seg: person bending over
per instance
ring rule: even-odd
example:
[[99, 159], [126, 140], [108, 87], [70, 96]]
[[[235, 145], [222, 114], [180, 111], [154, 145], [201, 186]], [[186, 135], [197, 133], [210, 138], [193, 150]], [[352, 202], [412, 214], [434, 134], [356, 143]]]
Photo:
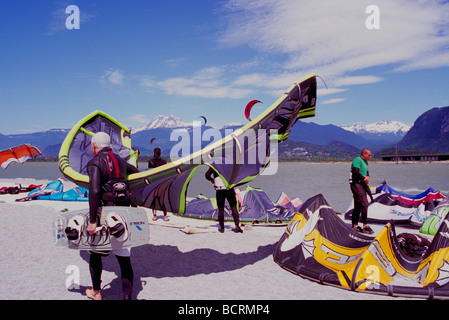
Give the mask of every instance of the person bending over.
[[211, 167], [206, 171], [205, 178], [213, 183], [216, 191], [216, 196], [218, 211], [219, 232], [223, 233], [225, 229], [224, 228], [224, 206], [226, 198], [231, 208], [233, 218], [235, 225], [234, 232], [238, 233], [242, 233], [244, 231], [239, 227], [240, 221], [238, 211], [236, 206], [237, 204], [234, 188], [227, 189], [217, 172]]

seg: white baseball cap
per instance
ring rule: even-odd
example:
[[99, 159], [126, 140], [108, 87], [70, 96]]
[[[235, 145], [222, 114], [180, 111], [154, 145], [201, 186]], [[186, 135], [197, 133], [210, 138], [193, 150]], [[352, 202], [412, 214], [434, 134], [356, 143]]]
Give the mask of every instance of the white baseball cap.
[[103, 132], [98, 132], [94, 134], [91, 140], [91, 144], [95, 143], [99, 149], [100, 148], [109, 147], [110, 145], [110, 137], [107, 133]]

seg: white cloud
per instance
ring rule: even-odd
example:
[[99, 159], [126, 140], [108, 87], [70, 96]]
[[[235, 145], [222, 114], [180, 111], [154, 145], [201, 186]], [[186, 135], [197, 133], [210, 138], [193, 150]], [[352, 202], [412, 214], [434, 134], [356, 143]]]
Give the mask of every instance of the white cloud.
[[[141, 86], [147, 89], [159, 89], [170, 95], [209, 98], [246, 98], [251, 96], [258, 88], [277, 97], [293, 83], [310, 73], [315, 73], [325, 80], [329, 89], [319, 89], [319, 94], [328, 96], [347, 91], [349, 86], [371, 84], [383, 81], [385, 77], [370, 74], [369, 68], [382, 66], [385, 72], [403, 72], [419, 69], [449, 66], [449, 55], [447, 51], [449, 44], [449, 2], [440, 0], [376, 0], [375, 4], [380, 10], [380, 29], [370, 30], [366, 28], [366, 21], [369, 17], [365, 10], [372, 2], [368, 0], [321, 0], [317, 1], [295, 0], [228, 0], [220, 12], [226, 26], [218, 41], [223, 46], [248, 46], [261, 54], [256, 54], [245, 63], [207, 68], [202, 69], [191, 75], [156, 80], [150, 77], [141, 77], [139, 81]], [[123, 72], [110, 70], [103, 77], [104, 81], [118, 85], [123, 84]], [[175, 66], [186, 61], [184, 57], [165, 60], [168, 65]], [[337, 103], [346, 100], [342, 97], [324, 101], [323, 104]], [[354, 71], [366, 71], [365, 75], [354, 76]]]
[[334, 99], [329, 99], [324, 101], [320, 103], [321, 105], [332, 104], [341, 102], [347, 100], [343, 98], [336, 98]]
[[235, 85], [244, 85], [242, 86], [249, 85], [259, 87], [265, 87], [267, 82], [270, 80], [269, 76], [265, 74], [259, 73], [252, 73], [254, 74], [249, 74], [243, 75], [238, 77], [234, 82]]
[[439, 54], [438, 53], [425, 59], [420, 60], [412, 62], [410, 62], [395, 69], [395, 71], [402, 72], [412, 71], [414, 70], [423, 69], [436, 68], [440, 67], [449, 66], [449, 54], [448, 52], [444, 52]]
[[319, 96], [323, 96], [330, 95], [347, 91], [347, 89], [341, 88], [326, 88], [320, 89], [321, 88], [317, 89], [317, 95]]
[[123, 85], [124, 76], [121, 70], [112, 70], [110, 69], [105, 71], [100, 80], [101, 82], [116, 85]]
[[151, 89], [155, 87], [156, 86], [156, 82], [152, 77], [146, 76], [136, 76], [136, 77], [140, 83], [140, 86], [146, 89]]
[[202, 69], [190, 77], [180, 77], [170, 78], [156, 82], [156, 85], [170, 95], [179, 95], [195, 97], [210, 98], [233, 98], [237, 99], [249, 96], [254, 90], [239, 88], [225, 81], [225, 67], [210, 67], [208, 68]]
[[354, 71], [379, 66], [390, 66], [393, 71], [405, 71], [422, 68], [431, 68], [449, 65], [447, 50], [449, 43], [449, 5], [448, 1], [434, 0], [423, 1], [417, 0], [376, 0], [375, 4], [380, 8], [380, 30], [367, 30], [365, 23], [369, 16], [365, 11], [366, 7], [372, 3], [366, 0], [325, 0], [317, 1], [295, 0], [229, 0], [224, 8], [228, 13], [226, 30], [220, 39], [221, 44], [232, 46], [247, 45], [262, 52], [270, 52], [284, 54], [288, 57], [284, 62], [284, 68], [288, 73], [302, 71], [303, 75], [311, 70], [326, 79], [337, 79]]
[[176, 58], [168, 59], [165, 61], [168, 66], [172, 67], [176, 67], [178, 66], [187, 60], [187, 58], [185, 57], [178, 57], [180, 58]]
[[351, 77], [346, 77], [340, 78], [335, 80], [335, 85], [338, 86], [347, 86], [354, 85], [367, 84], [379, 82], [383, 81], [383, 78], [375, 76], [353, 76]]
[[148, 124], [151, 120], [150, 118], [149, 120], [145, 114], [137, 114], [135, 115], [130, 117], [130, 121], [131, 120], [136, 123], [144, 125]]
[[305, 73], [291, 72], [287, 72], [273, 76], [268, 74], [258, 73], [247, 74], [239, 76], [233, 83], [240, 86], [246, 86], [262, 88], [277, 89], [272, 92], [279, 92], [279, 90], [284, 90], [294, 83], [298, 81], [304, 77]]
[[[66, 13], [66, 8], [71, 5], [70, 1], [66, 0], [58, 3], [58, 8], [51, 12], [51, 20], [49, 21], [45, 35], [51, 36], [64, 31], [68, 31], [66, 25], [66, 21], [70, 14]], [[85, 10], [85, 6], [79, 8], [80, 28], [83, 28], [83, 24], [92, 19], [95, 18], [95, 14], [89, 13]]]

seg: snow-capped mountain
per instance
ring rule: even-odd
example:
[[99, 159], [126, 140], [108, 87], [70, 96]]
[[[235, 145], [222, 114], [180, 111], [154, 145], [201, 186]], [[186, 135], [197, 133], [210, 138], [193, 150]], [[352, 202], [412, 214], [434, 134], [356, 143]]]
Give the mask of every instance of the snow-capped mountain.
[[[321, 125], [311, 122], [298, 122], [292, 129], [288, 141], [302, 143], [302, 145], [296, 144], [287, 144], [284, 149], [290, 152], [289, 148], [304, 147], [304, 143], [321, 153], [326, 152], [335, 157], [344, 154], [353, 155], [353, 149], [360, 149], [366, 147], [376, 151], [391, 147], [404, 141], [404, 146], [408, 148], [423, 148], [430, 149], [430, 145], [436, 145], [435, 150], [448, 150], [442, 148], [449, 139], [445, 136], [439, 136], [448, 132], [446, 113], [449, 107], [444, 107], [439, 114], [438, 108], [430, 110], [419, 118], [413, 127], [399, 121], [381, 121], [377, 123], [365, 124], [358, 123], [351, 126], [340, 127], [333, 125]], [[192, 123], [185, 123], [174, 115], [166, 116], [161, 115], [156, 117], [145, 126], [131, 129], [133, 146], [139, 149], [143, 155], [153, 155], [153, 147], [159, 147], [166, 153], [172, 149], [173, 145], [178, 143], [178, 140], [172, 141], [170, 136], [175, 128], [186, 128], [192, 133]], [[57, 156], [62, 142], [71, 129], [51, 129], [41, 132], [22, 134], [0, 135], [0, 150], [25, 143], [35, 144], [47, 156]], [[241, 124], [227, 124], [219, 129], [223, 137], [226, 133], [226, 128], [241, 127]], [[209, 123], [200, 129], [204, 130], [211, 128]], [[437, 133], [428, 133], [436, 129]], [[415, 144], [409, 144], [411, 139]], [[211, 141], [203, 141], [208, 144]], [[408, 136], [407, 145], [405, 142]]]
[[173, 115], [168, 116], [164, 115], [158, 115], [146, 125], [141, 127], [135, 128], [132, 129], [132, 134], [134, 134], [138, 132], [146, 130], [150, 130], [160, 128], [178, 128], [191, 126], [191, 124], [185, 123], [180, 120], [180, 119]]
[[[194, 123], [192, 122], [189, 123], [183, 122], [180, 119], [173, 115], [168, 116], [164, 115], [158, 115], [153, 119], [146, 125], [141, 127], [131, 128], [132, 134], [135, 134], [142, 131], [155, 129], [162, 128], [174, 129], [179, 128], [191, 128]], [[232, 122], [234, 123], [229, 123], [223, 126], [221, 129], [240, 127], [244, 125], [242, 123]], [[194, 121], [203, 122], [199, 117], [198, 119]], [[215, 127], [212, 125], [207, 124], [210, 128], [210, 126]], [[221, 128], [215, 128], [219, 130]]]
[[405, 123], [397, 121], [387, 121], [383, 120], [376, 123], [365, 124], [361, 123], [356, 123], [350, 126], [344, 126], [340, 128], [352, 132], [361, 137], [370, 141], [377, 142], [381, 142], [385, 144], [392, 143], [396, 143], [400, 141], [406, 134], [410, 130], [411, 126]]
[[366, 133], [374, 135], [379, 134], [392, 134], [400, 136], [403, 136], [410, 130], [411, 126], [405, 123], [397, 121], [387, 121], [383, 120], [376, 123], [365, 124], [361, 123], [356, 123], [350, 126], [343, 126], [342, 128], [348, 131], [353, 132], [357, 134], [364, 134]]

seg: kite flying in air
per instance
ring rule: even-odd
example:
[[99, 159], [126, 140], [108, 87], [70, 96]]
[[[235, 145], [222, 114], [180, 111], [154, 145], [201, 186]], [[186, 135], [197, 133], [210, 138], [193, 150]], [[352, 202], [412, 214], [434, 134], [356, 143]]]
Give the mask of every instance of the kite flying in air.
[[200, 119], [201, 117], [204, 121], [204, 125], [203, 123], [204, 127], [207, 123], [207, 118], [204, 116], [200, 116]]
[[247, 120], [251, 121], [250, 114], [252, 108], [255, 104], [260, 103], [262, 102], [258, 100], [253, 100], [251, 101], [246, 105], [244, 113]]

